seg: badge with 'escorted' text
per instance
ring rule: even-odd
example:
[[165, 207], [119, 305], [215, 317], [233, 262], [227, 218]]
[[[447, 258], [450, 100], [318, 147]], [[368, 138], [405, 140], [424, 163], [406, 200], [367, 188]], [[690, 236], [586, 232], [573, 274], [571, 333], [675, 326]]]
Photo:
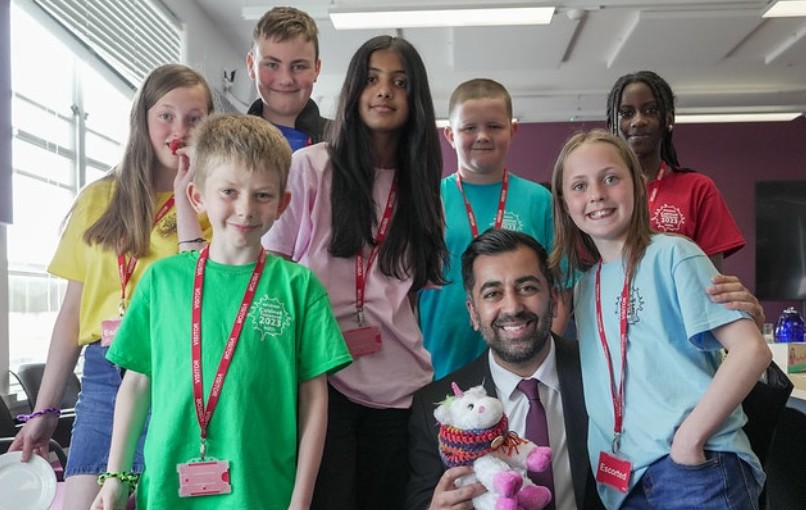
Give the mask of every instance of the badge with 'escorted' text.
[[631, 462], [627, 461], [607, 452], [601, 451], [596, 471], [596, 481], [624, 493], [628, 491], [631, 469]]

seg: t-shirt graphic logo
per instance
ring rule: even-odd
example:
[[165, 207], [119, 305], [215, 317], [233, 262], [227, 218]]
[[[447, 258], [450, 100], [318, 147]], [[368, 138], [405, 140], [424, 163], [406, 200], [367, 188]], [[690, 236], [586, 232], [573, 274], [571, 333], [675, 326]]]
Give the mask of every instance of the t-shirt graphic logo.
[[[644, 300], [640, 295], [637, 288], [631, 286], [630, 293], [630, 301], [627, 312], [628, 325], [633, 325], [639, 322], [640, 320], [638, 313], [643, 310], [644, 304]], [[621, 297], [620, 295], [616, 297], [615, 306], [615, 316], [620, 318], [620, 309]]]
[[683, 227], [686, 220], [681, 210], [676, 206], [667, 204], [663, 204], [662, 206], [656, 209], [652, 217], [652, 223], [655, 229], [655, 230], [663, 232], [679, 232]]
[[[516, 231], [520, 232], [523, 231], [523, 222], [518, 214], [514, 212], [509, 211], [505, 211], [504, 216], [502, 222], [502, 228], [504, 229]], [[488, 227], [493, 227], [495, 223], [495, 218], [488, 225]]]
[[166, 237], [177, 231], [176, 230], [177, 222], [175, 210], [171, 210], [161, 219], [155, 227], [158, 232], [164, 237]]
[[284, 328], [290, 326], [292, 320], [291, 316], [286, 310], [284, 304], [277, 299], [265, 295], [252, 304], [248, 316], [252, 321], [253, 327], [255, 331], [259, 332], [261, 341], [265, 340], [266, 336], [277, 337], [282, 336]]

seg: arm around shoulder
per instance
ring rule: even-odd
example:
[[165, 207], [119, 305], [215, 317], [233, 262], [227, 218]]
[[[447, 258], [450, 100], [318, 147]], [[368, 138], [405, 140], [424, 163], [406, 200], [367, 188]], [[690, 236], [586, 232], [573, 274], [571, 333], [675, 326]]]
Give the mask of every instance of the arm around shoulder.
[[711, 286], [706, 290], [713, 302], [722, 303], [726, 308], [730, 309], [743, 311], [750, 314], [758, 327], [761, 328], [766, 319], [764, 311], [758, 300], [741, 282], [736, 276], [720, 275], [713, 276]]

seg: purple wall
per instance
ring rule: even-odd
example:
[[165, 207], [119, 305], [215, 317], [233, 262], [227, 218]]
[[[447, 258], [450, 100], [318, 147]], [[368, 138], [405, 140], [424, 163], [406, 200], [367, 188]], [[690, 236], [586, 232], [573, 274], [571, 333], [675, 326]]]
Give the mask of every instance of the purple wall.
[[[755, 288], [755, 182], [763, 180], [806, 180], [806, 118], [800, 117], [790, 122], [718, 124], [678, 124], [675, 128], [675, 146], [682, 164], [702, 172], [713, 179], [722, 193], [747, 243], [746, 247], [725, 260], [725, 273], [738, 276], [751, 291]], [[555, 159], [566, 138], [576, 131], [602, 127], [603, 123], [554, 123], [522, 124], [513, 142], [508, 163], [510, 170], [523, 177], [540, 182], [549, 182]], [[764, 301], [764, 307], [768, 322], [775, 322], [784, 307], [792, 305], [802, 310], [803, 303]], [[446, 175], [456, 170], [456, 160], [450, 145], [443, 139], [442, 149]]]

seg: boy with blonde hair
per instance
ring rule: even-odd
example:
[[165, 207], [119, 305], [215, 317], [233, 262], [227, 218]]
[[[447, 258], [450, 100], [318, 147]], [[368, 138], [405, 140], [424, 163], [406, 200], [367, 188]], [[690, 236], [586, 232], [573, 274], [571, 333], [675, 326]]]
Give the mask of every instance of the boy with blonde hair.
[[151, 406], [150, 427], [144, 450], [146, 467], [137, 489], [137, 507], [173, 509], [262, 508], [308, 508], [321, 459], [327, 422], [327, 375], [351, 362], [324, 288], [309, 269], [265, 253], [259, 241], [289, 204], [290, 194], [285, 189], [292, 152], [277, 129], [253, 116], [219, 115], [208, 118], [195, 131], [191, 148], [195, 176], [186, 193], [195, 209], [208, 215], [214, 233], [208, 247], [161, 260], [150, 267], [141, 281], [106, 358], [127, 370], [116, 403], [109, 471], [98, 479], [103, 485], [93, 509], [121, 508], [137, 479], [129, 473], [135, 443]]
[[[462, 286], [461, 255], [472, 240], [489, 227], [504, 228], [529, 234], [550, 250], [553, 245], [553, 218], [550, 192], [541, 185], [516, 176], [507, 170], [506, 160], [512, 140], [519, 127], [514, 121], [511, 96], [503, 85], [493, 80], [478, 78], [461, 83], [452, 93], [449, 104], [450, 125], [445, 128], [444, 135], [457, 154], [457, 172], [441, 180], [441, 191], [446, 220], [446, 243], [450, 253], [450, 267], [445, 276], [450, 283], [438, 289], [424, 289], [419, 296], [419, 319], [426, 349], [431, 353], [435, 379], [439, 379], [477, 358], [488, 347], [478, 331], [474, 331], [466, 305], [466, 296]], [[561, 299], [551, 329], [562, 334], [569, 317]]]
[[250, 78], [255, 82], [259, 97], [250, 107], [247, 113], [269, 120], [280, 130], [293, 150], [322, 141], [328, 120], [320, 116], [318, 107], [310, 97], [321, 68], [321, 61], [319, 57], [318, 30], [316, 23], [307, 13], [292, 7], [274, 7], [263, 15], [254, 28], [252, 47], [246, 57], [246, 64]]

